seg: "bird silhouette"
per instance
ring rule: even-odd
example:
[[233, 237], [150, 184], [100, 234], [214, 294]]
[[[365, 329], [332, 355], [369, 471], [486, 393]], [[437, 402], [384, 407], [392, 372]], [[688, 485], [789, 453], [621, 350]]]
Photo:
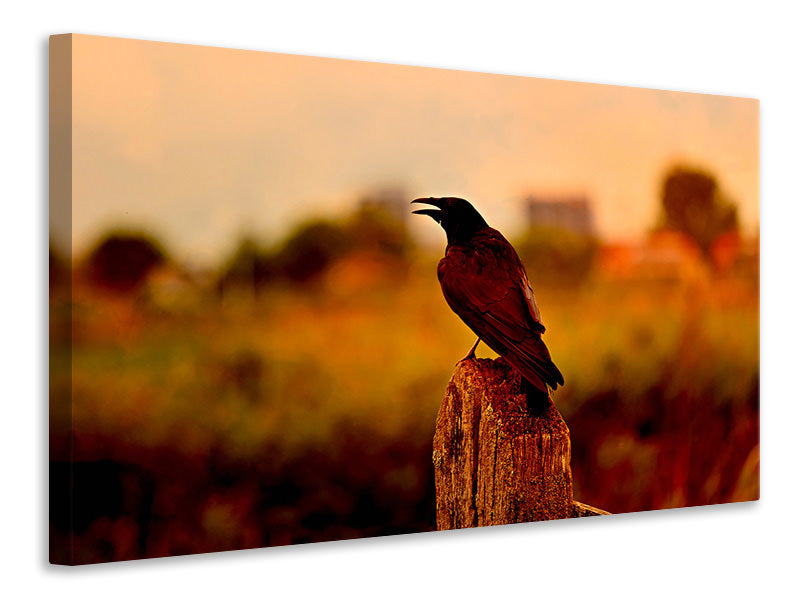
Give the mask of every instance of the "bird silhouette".
[[429, 205], [436, 208], [415, 210], [414, 214], [428, 215], [441, 225], [447, 236], [446, 256], [438, 263], [437, 275], [447, 304], [479, 338], [465, 358], [472, 359], [478, 344], [482, 341], [514, 367], [528, 384], [526, 388], [530, 405], [535, 395], [549, 396], [549, 388], [555, 389], [564, 383], [563, 376], [552, 360], [549, 351], [541, 337], [545, 330], [526, 271], [513, 247], [500, 232], [490, 227], [474, 207], [466, 199], [446, 197], [442, 198], [419, 198], [411, 202]]

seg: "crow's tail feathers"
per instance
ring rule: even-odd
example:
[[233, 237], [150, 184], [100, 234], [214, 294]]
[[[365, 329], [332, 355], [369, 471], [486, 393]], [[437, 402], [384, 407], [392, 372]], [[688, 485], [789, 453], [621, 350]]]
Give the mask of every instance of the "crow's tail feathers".
[[549, 392], [541, 389], [535, 384], [522, 377], [522, 385], [526, 398], [528, 412], [533, 416], [537, 416], [543, 414], [547, 409], [551, 402]]
[[522, 374], [523, 388], [526, 394], [529, 411], [533, 414], [540, 414], [550, 405], [550, 390], [555, 391], [559, 385], [564, 385], [563, 375], [553, 362], [545, 344], [538, 335], [525, 353], [521, 357], [521, 363], [518, 368]]
[[522, 374], [535, 384], [539, 381], [543, 384], [539, 388], [545, 392], [547, 387], [554, 390], [560, 385], [564, 384], [564, 377], [552, 360], [549, 351], [539, 335], [528, 339], [527, 344], [523, 347], [518, 348], [520, 361], [525, 366], [521, 370]]

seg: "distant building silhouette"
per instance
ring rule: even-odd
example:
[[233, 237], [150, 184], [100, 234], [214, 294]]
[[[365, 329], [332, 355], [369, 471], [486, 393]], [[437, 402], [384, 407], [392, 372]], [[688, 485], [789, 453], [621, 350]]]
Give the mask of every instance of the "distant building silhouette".
[[595, 232], [595, 225], [593, 211], [588, 197], [584, 195], [545, 196], [531, 195], [525, 199], [527, 217], [529, 226], [541, 226], [561, 228], [580, 234], [593, 236]]

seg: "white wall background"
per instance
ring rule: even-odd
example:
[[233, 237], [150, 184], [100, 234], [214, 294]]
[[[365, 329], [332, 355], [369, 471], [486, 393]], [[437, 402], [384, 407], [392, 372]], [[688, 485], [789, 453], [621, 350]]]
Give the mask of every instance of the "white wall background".
[[[676, 0], [658, 3], [617, 0], [574, 2], [461, 2], [355, 0], [278, 2], [137, 1], [132, 3], [71, 0], [67, 2], [12, 2], [3, 7], [0, 167], [3, 175], [2, 261], [2, 431], [2, 493], [0, 501], [0, 565], [4, 598], [67, 598], [406, 597], [543, 596], [560, 597], [786, 597], [796, 593], [798, 469], [795, 461], [798, 420], [797, 361], [798, 317], [795, 309], [798, 248], [798, 95], [796, 9], [788, 2], [735, 3]], [[47, 325], [46, 300], [47, 180], [47, 35], [72, 32], [220, 46], [754, 97], [762, 101], [762, 500], [757, 503], [629, 515], [591, 521], [563, 522], [260, 550], [72, 569], [46, 565], [46, 462]]]

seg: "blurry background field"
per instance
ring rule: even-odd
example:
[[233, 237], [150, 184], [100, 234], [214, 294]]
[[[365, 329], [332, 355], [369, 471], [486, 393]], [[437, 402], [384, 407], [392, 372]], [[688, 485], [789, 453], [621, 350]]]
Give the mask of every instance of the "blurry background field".
[[[418, 247], [392, 212], [366, 204], [347, 219], [304, 224], [271, 249], [247, 239], [215, 272], [193, 273], [170, 261], [156, 241], [131, 233], [111, 233], [72, 271], [72, 302], [65, 295], [70, 275], [54, 255], [52, 294], [53, 398], [72, 396], [77, 560], [109, 560], [431, 530], [435, 528], [431, 442], [436, 413], [454, 365], [470, 346], [474, 336], [445, 305], [434, 273], [439, 253]], [[660, 232], [640, 247], [623, 249], [581, 239], [592, 248], [585, 264], [572, 255], [572, 267], [541, 265], [566, 248], [572, 233], [533, 232], [517, 242], [527, 261], [546, 324], [548, 345], [567, 382], [554, 397], [572, 432], [575, 497], [615, 513], [758, 498], [758, 246], [739, 241], [724, 265], [704, 260], [695, 243], [678, 233]], [[69, 413], [63, 413], [51, 439], [56, 487], [65, 484]], [[67, 534], [66, 507], [54, 506], [53, 535]], [[69, 371], [69, 350], [65, 328], [70, 326], [74, 343]]]

